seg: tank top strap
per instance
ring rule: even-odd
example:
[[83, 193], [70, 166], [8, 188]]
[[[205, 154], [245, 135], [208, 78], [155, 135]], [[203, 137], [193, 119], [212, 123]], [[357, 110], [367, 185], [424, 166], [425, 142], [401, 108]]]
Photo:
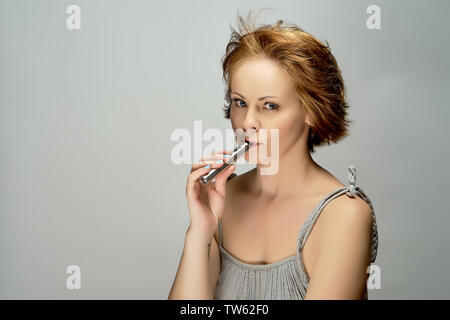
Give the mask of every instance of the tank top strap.
[[346, 189], [347, 196], [353, 197], [357, 195], [361, 198], [370, 206], [372, 213], [373, 220], [372, 225], [372, 231], [371, 252], [371, 263], [375, 262], [377, 254], [378, 248], [378, 231], [376, 217], [372, 203], [370, 199], [360, 187], [356, 185], [356, 168], [353, 164], [348, 167], [348, 185]]
[[301, 228], [298, 237], [297, 246], [297, 250], [301, 250], [306, 242], [307, 239], [318, 217], [325, 205], [335, 198], [349, 191], [346, 187], [342, 187], [333, 191], [324, 197], [316, 206], [306, 219]]
[[354, 165], [350, 165], [348, 168], [348, 183], [346, 189], [346, 194], [351, 197], [353, 197], [356, 195], [356, 191], [358, 187], [356, 185], [356, 166]]
[[376, 220], [372, 204], [370, 200], [360, 187], [356, 185], [356, 168], [353, 164], [348, 167], [348, 181], [347, 186], [339, 188], [331, 192], [323, 198], [313, 210], [307, 218], [301, 228], [298, 237], [297, 250], [302, 250], [311, 231], [318, 217], [322, 210], [329, 202], [343, 194], [353, 198], [356, 194], [368, 203], [372, 211], [373, 216], [372, 233], [371, 262], [374, 262], [377, 254], [378, 242], [378, 236]]

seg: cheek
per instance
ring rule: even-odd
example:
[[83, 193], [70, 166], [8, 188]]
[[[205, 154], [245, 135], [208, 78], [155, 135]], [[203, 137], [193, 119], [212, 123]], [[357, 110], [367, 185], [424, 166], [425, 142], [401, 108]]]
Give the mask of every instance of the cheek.
[[235, 119], [237, 118], [230, 115], [231, 127], [232, 125], [233, 130], [237, 130], [235, 129], [240, 128], [238, 121]]
[[[275, 127], [279, 129], [278, 134], [279, 151], [282, 152], [287, 149], [289, 149], [291, 145], [295, 143], [300, 137], [301, 128], [300, 127], [300, 122], [296, 119], [291, 117], [283, 120], [285, 121], [280, 121], [278, 127]], [[272, 145], [272, 141], [270, 141], [270, 145]], [[270, 132], [267, 133], [270, 135]], [[269, 135], [269, 139], [271, 138]], [[276, 141], [273, 142], [276, 143]]]
[[230, 110], [230, 119], [233, 129], [242, 128], [243, 128], [243, 123], [245, 119], [245, 112], [243, 112], [242, 108], [241, 110], [236, 108], [231, 107]]
[[230, 120], [233, 125], [236, 121], [236, 119], [235, 112], [233, 110], [233, 108], [230, 108], [229, 112], [230, 112], [229, 120]]

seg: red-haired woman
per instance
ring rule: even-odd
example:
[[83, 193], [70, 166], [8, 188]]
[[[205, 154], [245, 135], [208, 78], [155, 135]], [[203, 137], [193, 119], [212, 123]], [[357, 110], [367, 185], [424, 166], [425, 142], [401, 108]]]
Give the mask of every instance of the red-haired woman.
[[263, 25], [255, 30], [239, 17], [239, 32], [233, 30], [222, 61], [226, 92], [225, 118], [229, 119], [234, 130], [243, 129], [256, 148], [266, 147], [270, 151], [272, 140], [258, 141], [258, 131], [278, 129], [279, 168], [276, 174], [261, 175], [264, 165], [258, 156], [254, 161], [257, 167], [241, 175], [234, 175], [234, 165], [218, 175], [214, 184], [202, 186], [197, 179], [219, 165], [213, 161], [224, 159], [229, 152], [215, 153], [193, 165], [187, 182], [186, 191], [191, 221], [186, 233], [184, 251], [168, 299], [368, 299], [367, 291], [368, 267], [375, 261], [378, 245], [378, 235], [374, 211], [370, 200], [356, 184], [356, 166], [348, 166], [348, 182], [346, 186], [314, 161], [311, 156], [317, 146], [338, 142], [348, 135], [347, 102], [341, 72], [330, 49], [315, 37], [295, 25], [283, 26], [282, 19], [273, 25]]

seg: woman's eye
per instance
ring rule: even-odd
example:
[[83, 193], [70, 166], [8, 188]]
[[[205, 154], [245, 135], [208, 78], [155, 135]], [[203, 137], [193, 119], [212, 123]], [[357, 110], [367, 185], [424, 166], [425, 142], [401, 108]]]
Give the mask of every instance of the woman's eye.
[[240, 107], [244, 107], [246, 105], [243, 105], [238, 102], [243, 102], [245, 104], [245, 102], [239, 99], [233, 99], [232, 101], [235, 103]]
[[265, 105], [269, 107], [266, 109], [271, 110], [276, 110], [280, 107], [277, 105], [269, 102], [268, 101]]
[[[270, 111], [271, 110], [278, 110], [279, 108], [280, 107], [276, 104], [274, 104], [272, 103], [268, 102], [265, 104], [266, 108], [263, 108]], [[245, 107], [245, 102], [243, 100], [239, 99], [232, 99], [232, 102], [236, 104], [239, 107]]]

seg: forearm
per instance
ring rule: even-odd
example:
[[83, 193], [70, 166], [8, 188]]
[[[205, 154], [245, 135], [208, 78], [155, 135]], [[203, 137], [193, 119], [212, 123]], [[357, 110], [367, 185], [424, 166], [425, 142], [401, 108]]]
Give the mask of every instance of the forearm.
[[210, 288], [209, 279], [208, 260], [209, 262], [209, 246], [210, 242], [198, 236], [194, 233], [186, 231], [185, 242], [182, 256], [175, 279], [168, 297], [169, 300], [174, 299], [200, 299], [204, 300], [213, 298]]

